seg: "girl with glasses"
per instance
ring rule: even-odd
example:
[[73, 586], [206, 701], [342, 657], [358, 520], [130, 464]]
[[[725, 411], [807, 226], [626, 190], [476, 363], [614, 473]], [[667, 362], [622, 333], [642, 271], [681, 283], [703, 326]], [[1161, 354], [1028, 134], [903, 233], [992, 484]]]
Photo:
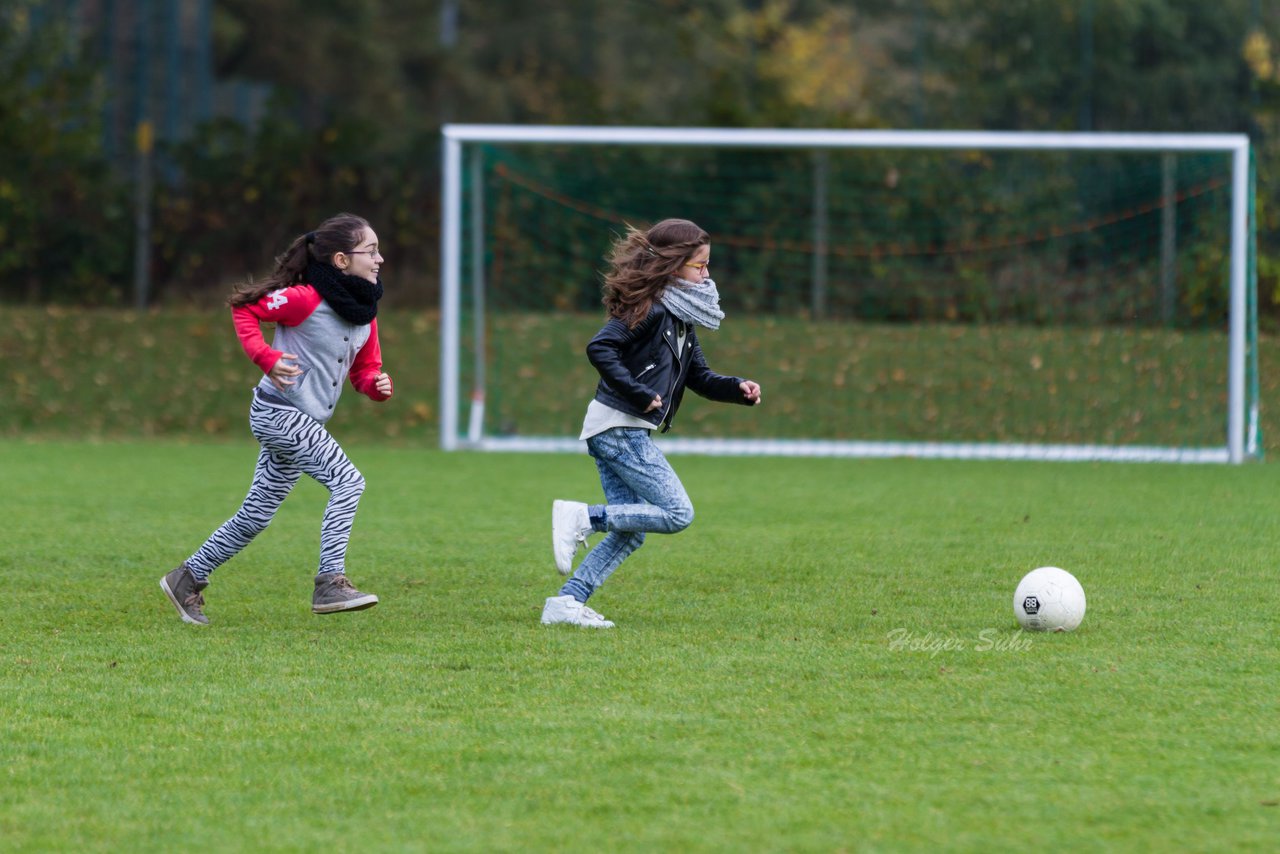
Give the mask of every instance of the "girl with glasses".
[[645, 539], [645, 533], [677, 533], [693, 522], [693, 507], [682, 483], [652, 438], [653, 430], [669, 430], [686, 387], [711, 400], [754, 406], [762, 400], [760, 386], [752, 380], [717, 374], [708, 367], [699, 344], [696, 328], [716, 330], [723, 318], [715, 282], [708, 275], [711, 246], [708, 233], [688, 219], [665, 219], [645, 231], [632, 228], [613, 245], [603, 288], [608, 320], [587, 346], [587, 357], [600, 375], [594, 398], [588, 406], [581, 434], [600, 474], [604, 504], [556, 500], [551, 510], [554, 560], [561, 574], [570, 574], [574, 555], [592, 533], [605, 533], [557, 594], [545, 601], [542, 624], [564, 623], [593, 628], [611, 628], [614, 624], [585, 604], [591, 595]]
[[[323, 425], [332, 414], [346, 380], [370, 399], [383, 402], [394, 394], [391, 378], [383, 371], [376, 316], [383, 289], [379, 274], [382, 261], [377, 235], [363, 218], [340, 213], [306, 234], [298, 236], [276, 260], [275, 271], [260, 284], [250, 282], [236, 288], [228, 300], [237, 334], [247, 355], [264, 374], [254, 390], [248, 423], [261, 446], [250, 489], [241, 507], [196, 552], [162, 578], [159, 584], [185, 623], [206, 624], [203, 594], [212, 571], [237, 554], [268, 526], [278, 508], [303, 474], [313, 477], [331, 492], [321, 527], [320, 559], [312, 596], [312, 611], [318, 615], [358, 610], [377, 605], [378, 596], [357, 591], [345, 574], [345, 556], [356, 508], [365, 486], [364, 478]], [[265, 341], [259, 322], [276, 324], [272, 344]]]

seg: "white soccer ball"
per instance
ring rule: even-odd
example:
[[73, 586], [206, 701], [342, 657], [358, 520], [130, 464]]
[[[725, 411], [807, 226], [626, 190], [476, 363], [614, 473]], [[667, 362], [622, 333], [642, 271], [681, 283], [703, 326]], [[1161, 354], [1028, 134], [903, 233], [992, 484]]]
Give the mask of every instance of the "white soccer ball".
[[1013, 607], [1016, 618], [1023, 629], [1031, 631], [1050, 631], [1061, 632], [1074, 630], [1083, 619], [1086, 609], [1086, 598], [1082, 586], [1072, 574], [1058, 567], [1040, 567], [1029, 572], [1018, 584], [1013, 597]]

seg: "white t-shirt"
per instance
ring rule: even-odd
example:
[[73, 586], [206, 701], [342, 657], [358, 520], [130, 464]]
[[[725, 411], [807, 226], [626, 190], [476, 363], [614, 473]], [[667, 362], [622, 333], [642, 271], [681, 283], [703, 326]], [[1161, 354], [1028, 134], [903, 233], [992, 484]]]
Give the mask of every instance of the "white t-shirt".
[[656, 429], [656, 425], [637, 417], [613, 408], [592, 398], [588, 406], [579, 440], [585, 440], [615, 427], [632, 427], [652, 430]]

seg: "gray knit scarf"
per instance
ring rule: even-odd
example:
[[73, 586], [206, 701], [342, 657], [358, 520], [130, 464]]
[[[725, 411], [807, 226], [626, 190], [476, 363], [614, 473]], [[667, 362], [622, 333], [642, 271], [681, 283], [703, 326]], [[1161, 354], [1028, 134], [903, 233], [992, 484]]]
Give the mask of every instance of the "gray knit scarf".
[[677, 277], [674, 283], [665, 288], [660, 298], [664, 306], [682, 321], [713, 330], [717, 330], [725, 314], [719, 307], [719, 296], [715, 282], [710, 278], [706, 278], [700, 283], [694, 283]]

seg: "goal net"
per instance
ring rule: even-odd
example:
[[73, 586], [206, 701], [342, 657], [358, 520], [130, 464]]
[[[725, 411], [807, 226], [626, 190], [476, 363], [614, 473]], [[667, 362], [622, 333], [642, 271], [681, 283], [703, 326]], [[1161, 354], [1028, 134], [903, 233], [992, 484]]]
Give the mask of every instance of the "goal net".
[[671, 432], [658, 438], [667, 452], [746, 454], [1238, 462], [1260, 455], [1250, 157], [1247, 137], [1234, 135], [1078, 134], [746, 130], [450, 125], [443, 129], [440, 442], [445, 449], [581, 450], [576, 437], [598, 377], [584, 357], [585, 344], [602, 323], [601, 276], [610, 242], [630, 224], [643, 227], [671, 215], [692, 219], [712, 234], [712, 270], [727, 317], [721, 329], [698, 336], [712, 369], [760, 381], [764, 404], [756, 409], [710, 404], [688, 394]]

